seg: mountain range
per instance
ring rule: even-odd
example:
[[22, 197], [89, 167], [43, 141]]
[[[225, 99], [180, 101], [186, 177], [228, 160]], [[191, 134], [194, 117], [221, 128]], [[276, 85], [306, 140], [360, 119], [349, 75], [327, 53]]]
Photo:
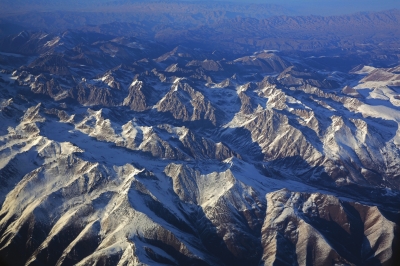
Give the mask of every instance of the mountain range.
[[[276, 17], [269, 20], [231, 19], [183, 33], [183, 43], [174, 47], [177, 36], [160, 29], [153, 38], [144, 30], [136, 35], [132, 24], [121, 22], [55, 32], [25, 30], [0, 40], [0, 218], [0, 256], [2, 264], [9, 265], [395, 265], [399, 248], [400, 160], [400, 76], [399, 51], [393, 46], [397, 39], [397, 10], [371, 15], [355, 15], [364, 19], [310, 17], [306, 18]], [[278, 44], [280, 38], [286, 38], [294, 31], [299, 32], [298, 46]], [[332, 29], [327, 41], [305, 34], [317, 30]], [[274, 35], [275, 45], [249, 39], [266, 38], [274, 30], [282, 35]], [[363, 38], [370, 41], [364, 46], [356, 41], [365, 33], [381, 30], [380, 34]], [[349, 44], [343, 36], [357, 31], [369, 21], [375, 26], [348, 37]], [[238, 33], [228, 31], [234, 27], [244, 39], [235, 39]], [[119, 34], [131, 26], [133, 34]], [[345, 31], [334, 32], [352, 21]], [[319, 47], [308, 46], [309, 40]], [[332, 44], [332, 38], [343, 40]]]

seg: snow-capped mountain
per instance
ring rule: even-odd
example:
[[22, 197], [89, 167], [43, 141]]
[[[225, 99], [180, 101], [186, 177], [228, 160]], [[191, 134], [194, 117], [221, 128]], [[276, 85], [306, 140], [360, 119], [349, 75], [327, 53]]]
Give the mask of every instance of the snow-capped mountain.
[[69, 31], [58, 34], [32, 33], [24, 32], [1, 40], [0, 69], [0, 262], [11, 265], [378, 265], [392, 265], [395, 260], [398, 237], [400, 193], [400, 66], [387, 67], [359, 65], [346, 72], [345, 68], [324, 69], [309, 57], [293, 56], [277, 51], [262, 51], [229, 59], [217, 52], [179, 46], [173, 49], [155, 42], [79, 31]]

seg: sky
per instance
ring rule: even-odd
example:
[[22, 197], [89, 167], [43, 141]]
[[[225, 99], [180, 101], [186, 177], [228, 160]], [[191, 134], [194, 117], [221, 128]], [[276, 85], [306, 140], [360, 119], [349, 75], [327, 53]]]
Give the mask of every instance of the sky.
[[[203, 3], [207, 1], [210, 2], [230, 2], [275, 4], [280, 5], [292, 11], [291, 14], [304, 15], [336, 15], [367, 11], [379, 11], [397, 8], [400, 9], [400, 0], [207, 0], [203, 1], [199, 0], [171, 0], [174, 1], [181, 1], [194, 2], [192, 1]], [[40, 6], [51, 6], [51, 9], [64, 8], [70, 8], [76, 5], [81, 6], [95, 5], [100, 3], [125, 2], [150, 2], [159, 1], [172, 2], [165, 0], [94, 0], [0, 0], [0, 7], [14, 6], [16, 4], [22, 7], [26, 8], [31, 5]]]
[[391, 9], [400, 9], [400, 0], [213, 0], [216, 1], [228, 2], [255, 3], [261, 3], [282, 5], [300, 13], [301, 14], [330, 15], [343, 14], [347, 14], [356, 12], [373, 11], [379, 11]]

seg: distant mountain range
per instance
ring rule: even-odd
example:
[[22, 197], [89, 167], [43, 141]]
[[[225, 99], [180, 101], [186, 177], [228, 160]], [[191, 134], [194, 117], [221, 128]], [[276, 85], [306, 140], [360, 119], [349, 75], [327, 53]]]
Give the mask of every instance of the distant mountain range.
[[34, 12], [4, 17], [0, 25], [0, 29], [3, 36], [15, 32], [19, 32], [23, 27], [27, 30], [41, 30], [47, 32], [56, 32], [62, 29], [79, 29], [85, 31], [117, 36], [129, 36], [161, 42], [171, 47], [181, 44], [190, 47], [202, 47], [208, 49], [225, 50], [229, 53], [247, 53], [265, 49], [301, 51], [336, 50], [364, 50], [372, 47], [376, 50], [389, 49], [397, 51], [400, 33], [400, 11], [396, 10], [374, 13], [362, 13], [350, 15], [324, 17], [320, 16], [273, 16], [268, 18], [257, 18], [259, 13], [266, 17], [264, 8], [256, 6], [249, 6], [245, 9], [236, 9], [234, 5], [231, 12], [225, 5], [220, 7], [224, 12], [219, 12], [217, 7], [210, 7], [199, 4], [199, 9], [179, 3], [156, 3], [152, 9], [152, 4], [139, 4], [133, 9], [126, 8], [126, 12], [117, 11], [97, 12]]

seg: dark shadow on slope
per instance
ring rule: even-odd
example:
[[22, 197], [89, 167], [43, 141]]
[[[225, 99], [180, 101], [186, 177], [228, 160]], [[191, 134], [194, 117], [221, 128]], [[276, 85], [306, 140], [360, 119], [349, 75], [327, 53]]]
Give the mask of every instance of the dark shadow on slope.
[[14, 189], [15, 185], [19, 183], [23, 178], [24, 176], [42, 165], [44, 161], [41, 157], [38, 156], [38, 152], [34, 149], [30, 149], [30, 150], [20, 153], [14, 156], [7, 164], [4, 168], [0, 169], [0, 204], [2, 205], [6, 195]]
[[[100, 239], [101, 225], [99, 221], [97, 221], [92, 225], [91, 232], [82, 237], [78, 240], [70, 251], [68, 255], [63, 262], [64, 265], [74, 265], [82, 260], [86, 257], [94, 253], [98, 247], [100, 243]], [[72, 229], [73, 232], [73, 228]]]
[[213, 140], [217, 141], [222, 139], [225, 144], [235, 152], [240, 155], [246, 162], [247, 160], [254, 161], [262, 161], [264, 157], [262, 150], [258, 143], [253, 142], [250, 131], [242, 127], [235, 128], [228, 128], [224, 129], [216, 134]]
[[[56, 232], [51, 239], [48, 239], [47, 246], [43, 244], [55, 224], [65, 217], [61, 217], [57, 216], [46, 208], [41, 206], [35, 209], [30, 217], [24, 221], [17, 235], [9, 245], [0, 250], [0, 256], [4, 256], [4, 259], [10, 262], [10, 265], [25, 265], [29, 258], [35, 258], [29, 265], [55, 265], [69, 245], [75, 240], [76, 242], [63, 261], [63, 265], [73, 265], [93, 253], [98, 247], [100, 243], [99, 233], [101, 229], [100, 222], [96, 221], [88, 230], [85, 230], [88, 224], [79, 219], [77, 220], [69, 220], [66, 225]], [[62, 197], [61, 193], [57, 192], [49, 196], [46, 200], [48, 203], [53, 205], [54, 209], [58, 209], [63, 202], [59, 199], [53, 199]], [[80, 209], [75, 215], [81, 217], [86, 217], [93, 214], [93, 209], [87, 205], [87, 208]], [[13, 217], [7, 225], [14, 221]], [[4, 238], [4, 232], [0, 233]], [[54, 205], [54, 201], [59, 204]]]
[[0, 265], [5, 266], [11, 266], [12, 264], [6, 262], [6, 259], [2, 259], [4, 258], [0, 255]]
[[373, 202], [373, 204], [384, 209], [388, 209], [390, 211], [394, 210], [398, 210], [400, 205], [400, 198], [395, 196], [385, 196], [385, 190], [380, 188], [369, 187], [365, 187], [354, 184], [338, 187], [332, 191], [338, 192], [340, 196], [347, 197], [359, 202], [360, 201], [367, 202], [365, 203]]
[[301, 156], [297, 155], [295, 156], [279, 158], [271, 161], [266, 162], [267, 167], [262, 171], [265, 173], [273, 173], [277, 178], [299, 179], [311, 185], [320, 185], [329, 187], [333, 187], [334, 185], [333, 179], [326, 173], [323, 166], [312, 166], [307, 162], [306, 162]]
[[[207, 251], [216, 258], [220, 260], [220, 265], [230, 265], [234, 266], [245, 265], [258, 265], [262, 255], [261, 240], [258, 235], [253, 237], [257, 237], [257, 246], [251, 247], [255, 243], [251, 243], [256, 239], [252, 239], [253, 241], [249, 242], [251, 233], [244, 219], [242, 228], [246, 232], [236, 232], [241, 239], [235, 238], [235, 242], [224, 241], [223, 235], [226, 233], [226, 228], [221, 228], [219, 233], [215, 226], [206, 216], [202, 208], [198, 207], [196, 211], [190, 214], [189, 218], [191, 222], [196, 229], [201, 242]], [[253, 254], [246, 252], [246, 256], [242, 256], [239, 254], [234, 254], [232, 250], [244, 248], [247, 250], [252, 250]], [[233, 217], [239, 215], [238, 219], [241, 220], [245, 218], [240, 213], [232, 213]], [[239, 244], [242, 246], [235, 246]]]
[[380, 212], [385, 218], [394, 223], [397, 225], [394, 232], [394, 239], [392, 245], [392, 256], [389, 260], [386, 265], [396, 265], [396, 263], [400, 262], [400, 229], [399, 231], [400, 223], [400, 213], [398, 210], [398, 206], [400, 206], [400, 202], [392, 210], [387, 210], [382, 207], [378, 207], [378, 208]]
[[[177, 261], [179, 266], [180, 265], [205, 266], [209, 266], [210, 264], [200, 259], [187, 256], [187, 255], [183, 254], [174, 247], [171, 245], [167, 244], [160, 240], [145, 238], [144, 237], [143, 241], [154, 246], [159, 248], [165, 252]], [[162, 263], [168, 262], [165, 257], [159, 256], [155, 256], [150, 253], [150, 255], [147, 249], [146, 251], [147, 255], [148, 255], [157, 262]]]
[[394, 223], [399, 224], [400, 224], [400, 213], [399, 211], [395, 209], [391, 210], [388, 210], [382, 207], [378, 207], [378, 208], [380, 212], [385, 218]]
[[389, 210], [397, 210], [400, 205], [400, 198], [386, 195], [386, 190], [378, 187], [369, 187], [353, 183], [339, 186], [335, 182], [335, 178], [346, 176], [348, 172], [341, 172], [339, 167], [332, 172], [330, 176], [325, 170], [324, 165], [318, 166], [312, 166], [300, 156], [293, 156], [291, 157], [279, 158], [275, 160], [269, 161], [257, 166], [260, 172], [267, 177], [278, 179], [290, 179], [300, 181], [311, 187], [315, 187], [315, 191], [321, 191], [321, 189], [328, 191], [330, 191], [340, 197], [350, 198], [351, 199], [358, 202], [373, 202], [373, 204]]
[[308, 127], [300, 124], [297, 119], [293, 119], [294, 115], [289, 112], [285, 110], [282, 110], [281, 113], [288, 117], [288, 124], [300, 131], [307, 141], [309, 143], [321, 153], [323, 154], [323, 144], [315, 131]]
[[[150, 196], [140, 191], [137, 191], [138, 194], [145, 203], [146, 207], [150, 210], [157, 216], [162, 219], [170, 225], [171, 225], [186, 233], [191, 234], [195, 234], [195, 233], [191, 227], [189, 226], [183, 221], [177, 217], [166, 208], [164, 207], [163, 203], [160, 202], [155, 200]], [[135, 208], [141, 211], [140, 208]]]
[[[365, 228], [359, 212], [350, 204], [346, 202], [342, 202], [342, 205], [347, 214], [350, 221], [350, 230], [354, 245], [356, 249], [353, 254], [357, 255], [359, 261], [358, 264], [361, 265], [381, 265], [381, 262], [377, 258], [373, 256], [376, 253], [372, 249], [371, 245], [364, 233]], [[344, 244], [348, 244], [347, 240]], [[349, 248], [348, 250], [351, 250], [351, 245]]]
[[382, 118], [372, 117], [368, 117], [364, 119], [368, 124], [368, 125], [372, 126], [373, 130], [373, 135], [377, 134], [381, 137], [382, 141], [386, 143], [393, 139], [396, 136], [398, 128], [398, 123], [392, 120], [387, 120]]
[[[179, 127], [183, 126], [187, 127], [192, 130], [201, 129], [205, 130], [206, 129], [210, 129], [215, 127], [215, 126], [210, 120], [206, 119], [201, 119], [193, 121], [183, 121], [182, 119], [178, 119], [174, 118], [172, 114], [169, 112], [164, 112], [158, 111], [155, 109], [153, 109], [137, 115], [141, 117], [145, 117], [145, 113], [148, 117], [143, 119], [144, 123], [149, 126], [153, 126], [167, 123], [174, 126]], [[149, 117], [153, 118], [150, 121], [148, 118]]]
[[297, 259], [296, 246], [281, 233], [283, 232], [278, 232], [276, 237], [277, 247], [278, 247], [276, 253], [276, 259], [273, 264], [275, 266], [285, 266], [289, 265], [293, 266], [297, 266], [299, 265]]
[[370, 93], [374, 91], [373, 89], [369, 89], [365, 88], [367, 89], [358, 89], [357, 91], [365, 97], [364, 102], [369, 105], [374, 106], [385, 106], [387, 107], [395, 110], [400, 111], [400, 107], [392, 104], [389, 100], [390, 99], [386, 100], [373, 98], [366, 98], [369, 97]]
[[[340, 256], [344, 258], [348, 261], [357, 265], [362, 265], [362, 260], [360, 259], [363, 239], [363, 224], [357, 224], [358, 228], [356, 229], [361, 229], [361, 235], [357, 234], [357, 231], [350, 234], [343, 229], [340, 225], [333, 221], [329, 221], [318, 217], [308, 217], [310, 218], [305, 220], [313, 227], [321, 233], [329, 244]], [[336, 214], [331, 214], [329, 215], [333, 216]]]
[[[396, 265], [400, 260], [400, 232], [399, 227], [397, 227], [395, 233], [395, 239], [393, 243], [393, 250], [392, 248], [393, 255], [391, 259], [389, 260], [388, 265]], [[399, 224], [398, 222], [397, 224]]]
[[[11, 243], [6, 246], [5, 245], [9, 239], [10, 235], [6, 237], [3, 233], [1, 238], [4, 238], [4, 242], [0, 244], [0, 245], [4, 247], [0, 250], [0, 258], [3, 258], [4, 261], [10, 265], [25, 265], [26, 262], [37, 248], [41, 245], [46, 238], [51, 229], [49, 225], [43, 224], [40, 220], [35, 217], [35, 214], [31, 214], [22, 225], [19, 229], [18, 233]], [[39, 210], [39, 217], [46, 212]], [[47, 219], [51, 219], [48, 215], [43, 218]]]
[[[393, 90], [397, 93], [400, 94], [400, 86], [392, 86], [388, 85], [389, 88]], [[392, 72], [395, 74], [400, 74], [400, 72]], [[399, 99], [399, 95], [398, 95], [394, 97], [397, 99]]]
[[[154, 261], [163, 265], [175, 265], [177, 264], [164, 256], [160, 254], [159, 254], [151, 248], [146, 246], [144, 249], [146, 253], [147, 256]], [[147, 241], [146, 239], [145, 241]]]

